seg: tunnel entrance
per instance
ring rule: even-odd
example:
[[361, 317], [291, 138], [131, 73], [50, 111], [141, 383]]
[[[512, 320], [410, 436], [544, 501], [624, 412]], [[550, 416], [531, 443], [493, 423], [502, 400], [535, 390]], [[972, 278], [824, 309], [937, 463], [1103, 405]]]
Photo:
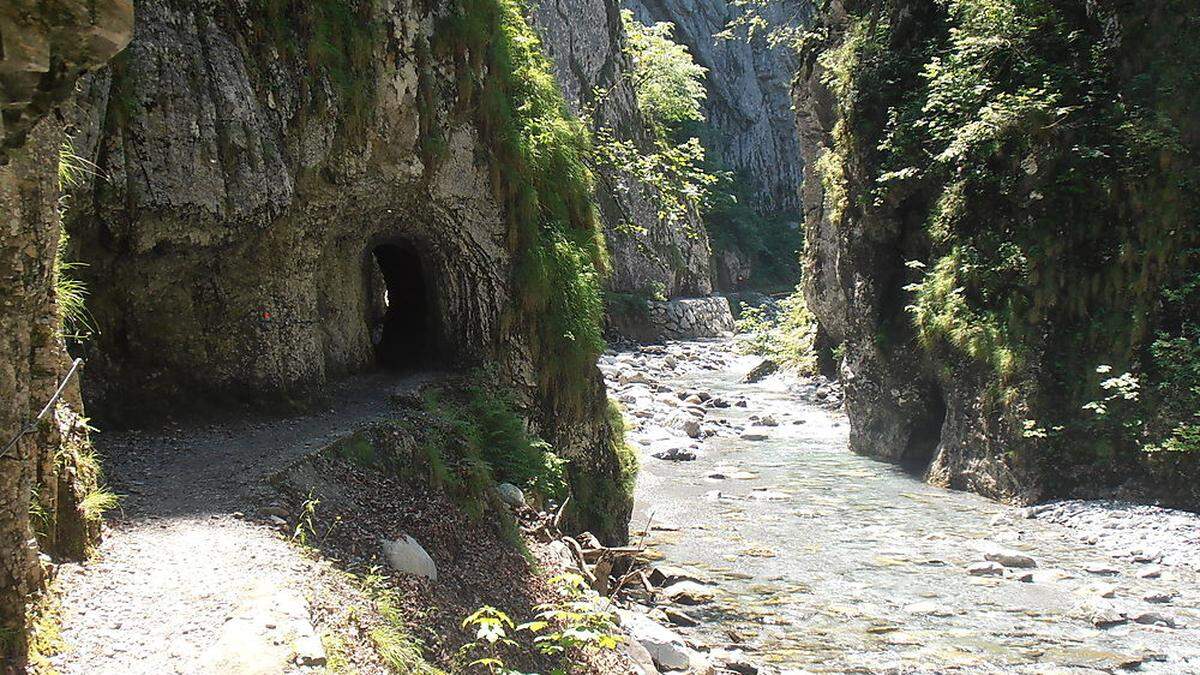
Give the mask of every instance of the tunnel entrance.
[[434, 304], [434, 297], [421, 256], [412, 244], [405, 242], [391, 242], [375, 246], [371, 253], [372, 263], [369, 285], [371, 312], [369, 322], [377, 363], [384, 368], [399, 370], [413, 370], [431, 367], [436, 359], [439, 329]]

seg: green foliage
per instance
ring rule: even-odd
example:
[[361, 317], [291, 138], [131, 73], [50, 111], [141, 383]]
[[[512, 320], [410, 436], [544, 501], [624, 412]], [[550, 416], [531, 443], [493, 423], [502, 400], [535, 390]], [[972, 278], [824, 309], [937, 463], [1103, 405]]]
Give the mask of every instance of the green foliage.
[[[705, 168], [706, 150], [697, 137], [691, 137], [679, 143], [672, 143], [665, 137], [657, 137], [651, 141], [649, 150], [630, 140], [623, 140], [616, 137], [611, 130], [600, 128], [595, 133], [595, 150], [593, 157], [598, 166], [611, 170], [628, 172], [641, 185], [649, 188], [657, 203], [659, 220], [676, 227], [687, 228], [690, 216], [697, 215], [709, 207], [711, 190], [720, 177]], [[700, 236], [699, 231], [687, 230], [690, 237]]]
[[464, 619], [462, 627], [475, 629], [477, 636], [458, 651], [467, 668], [479, 668], [496, 675], [522, 675], [506, 666], [504, 652], [525, 647], [515, 638], [527, 635], [532, 639], [532, 647], [542, 654], [561, 659], [560, 665], [552, 673], [571, 673], [580, 665], [582, 656], [616, 648], [619, 642], [615, 618], [610, 605], [587, 586], [583, 578], [576, 574], [565, 574], [551, 579], [559, 596], [553, 601], [540, 604], [533, 620], [516, 625], [506, 612], [491, 606], [483, 606]]
[[392, 672], [410, 675], [447, 675], [446, 673], [430, 664], [424, 656], [424, 644], [417, 638], [412, 635], [401, 613], [396, 592], [387, 586], [380, 575], [375, 574], [366, 576], [363, 582], [364, 589], [372, 598], [376, 610], [382, 621], [368, 630], [368, 636], [376, 652], [384, 663]]
[[[1195, 355], [1188, 311], [1171, 305], [1171, 292], [1184, 293], [1195, 273], [1200, 214], [1199, 128], [1188, 97], [1200, 84], [1200, 19], [1180, 0], [1158, 5], [1065, 3], [1048, 0], [948, 0], [933, 4], [888, 0], [851, 5], [843, 26], [818, 25], [796, 43], [834, 96], [837, 118], [829, 147], [814, 167], [825, 188], [825, 215], [839, 227], [902, 246], [910, 265], [901, 271], [911, 323], [897, 337], [912, 337], [938, 361], [987, 373], [1000, 413], [1030, 409], [1038, 419], [1004, 418], [1047, 450], [1039, 459], [1048, 463], [1104, 461], [1116, 475], [1148, 449], [1187, 448], [1192, 441], [1196, 399], [1190, 383]], [[1130, 379], [1095, 372], [1098, 363]], [[1130, 398], [1127, 382], [1140, 383], [1139, 395]]]
[[560, 500], [566, 496], [565, 462], [556, 455], [549, 444], [530, 432], [511, 395], [493, 383], [498, 379], [482, 373], [475, 378], [479, 383], [467, 387], [462, 396], [455, 398], [433, 391], [426, 398], [426, 409], [451, 427], [452, 437], [465, 444], [458, 453], [469, 469], [465, 473], [468, 483], [478, 483], [472, 493], [481, 494], [492, 479], [512, 483], [543, 497]]
[[816, 374], [817, 364], [815, 343], [817, 327], [816, 321], [805, 305], [802, 291], [798, 289], [773, 308], [769, 306], [743, 308], [737, 323], [738, 332], [743, 336], [738, 346], [742, 351], [772, 358], [782, 366], [793, 369], [803, 374]]
[[[704, 80], [706, 70], [695, 63], [686, 47], [671, 40], [672, 24], [662, 23], [646, 26], [635, 20], [631, 11], [622, 10], [622, 21], [627, 37], [625, 49], [632, 66], [628, 75], [649, 134], [649, 139], [627, 138], [609, 128], [594, 124], [594, 141], [591, 162], [596, 168], [630, 175], [658, 203], [658, 219], [673, 226], [687, 228], [690, 218], [708, 208], [710, 191], [719, 178], [705, 167], [705, 148], [698, 138], [682, 134], [680, 127], [683, 122], [702, 120], [702, 102], [706, 95]], [[608, 91], [598, 91], [592, 97], [599, 102], [608, 96]], [[691, 231], [689, 236], [700, 236], [699, 232]]]
[[301, 507], [301, 514], [296, 523], [292, 536], [292, 541], [297, 542], [302, 546], [309, 547], [314, 539], [325, 541], [342, 519], [339, 515], [328, 526], [323, 533], [318, 531], [316, 510], [320, 503], [319, 499], [315, 497], [311, 489]]
[[[87, 265], [83, 263], [70, 261], [68, 257], [69, 238], [65, 228], [60, 228], [59, 238], [55, 254], [53, 278], [60, 333], [64, 339], [73, 342], [82, 342], [94, 332], [91, 316], [86, 307], [87, 288], [84, 282], [73, 275], [75, 271]], [[69, 141], [64, 141], [60, 148], [57, 172], [60, 191], [64, 191], [80, 186], [86, 176], [95, 172], [95, 165], [77, 155]], [[65, 212], [68, 203], [65, 194], [59, 201], [59, 212]]]
[[119, 506], [121, 500], [121, 496], [104, 489], [97, 487], [87, 492], [79, 504], [79, 508], [85, 519], [92, 522], [98, 522], [102, 520], [104, 513]]
[[708, 69], [696, 64], [688, 49], [670, 38], [675, 26], [667, 21], [645, 25], [634, 19], [632, 11], [624, 9], [620, 12], [627, 39], [627, 52], [632, 62], [632, 84], [642, 113], [653, 126], [660, 129], [667, 129], [686, 121], [699, 121], [703, 119], [702, 103], [707, 94], [703, 83]]
[[[51, 675], [57, 672], [50, 658], [70, 648], [61, 632], [62, 610], [61, 599], [55, 586], [51, 584], [26, 606], [25, 625], [26, 629], [27, 663], [29, 672]], [[12, 653], [11, 645], [7, 645], [7, 652]], [[12, 642], [8, 638], [4, 642]]]
[[742, 281], [745, 286], [758, 289], [789, 288], [795, 285], [800, 276], [799, 254], [803, 246], [803, 235], [798, 214], [783, 212], [761, 214], [754, 206], [756, 198], [745, 177], [720, 173], [722, 178], [712, 191], [711, 206], [705, 214], [704, 221], [714, 250], [737, 250], [749, 257], [751, 264], [751, 278]]
[[458, 0], [436, 32], [435, 50], [456, 57], [459, 67], [461, 106], [473, 111], [486, 145], [491, 148], [495, 185], [509, 221], [510, 247], [518, 257], [517, 282], [522, 313], [533, 319], [547, 391], [553, 390], [577, 408], [582, 408], [584, 373], [603, 349], [600, 277], [607, 269], [607, 254], [592, 198], [592, 175], [586, 161], [592, 143], [586, 126], [570, 115], [537, 36], [523, 16], [524, 3], [514, 0]]

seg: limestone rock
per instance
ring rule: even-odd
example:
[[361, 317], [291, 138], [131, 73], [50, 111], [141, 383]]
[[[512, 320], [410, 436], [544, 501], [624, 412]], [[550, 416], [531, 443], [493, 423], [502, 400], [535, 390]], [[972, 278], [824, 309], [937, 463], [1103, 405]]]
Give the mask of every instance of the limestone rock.
[[425, 577], [433, 581], [437, 580], [438, 576], [435, 562], [418, 542], [409, 535], [403, 535], [400, 539], [382, 542], [382, 549], [385, 558], [393, 569], [401, 573]]
[[686, 670], [691, 663], [690, 650], [679, 635], [667, 628], [655, 622], [646, 615], [626, 610], [617, 610], [621, 627], [648, 651], [655, 665], [666, 670]]
[[780, 365], [772, 359], [764, 358], [745, 375], [742, 380], [745, 383], [757, 383], [778, 370]]
[[988, 542], [982, 548], [984, 559], [998, 563], [1007, 567], [1018, 568], [1033, 568], [1037, 567], [1037, 563], [1035, 559], [1028, 555], [1016, 550], [1004, 547], [994, 543]]
[[985, 561], [971, 564], [967, 569], [968, 574], [975, 576], [1002, 576], [1004, 572], [1004, 567], [999, 563], [992, 561]]
[[505, 482], [497, 485], [496, 489], [502, 501], [511, 507], [520, 508], [526, 506], [526, 500], [523, 492], [518, 486]]

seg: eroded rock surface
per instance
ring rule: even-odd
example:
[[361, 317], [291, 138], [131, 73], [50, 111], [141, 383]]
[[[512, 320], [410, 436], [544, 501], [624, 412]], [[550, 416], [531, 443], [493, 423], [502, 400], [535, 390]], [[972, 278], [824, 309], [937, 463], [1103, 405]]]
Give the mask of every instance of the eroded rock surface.
[[[575, 111], [591, 110], [597, 124], [612, 131], [617, 138], [648, 147], [649, 137], [631, 83], [632, 65], [624, 53], [626, 37], [621, 23], [618, 0], [540, 0], [533, 15], [565, 95]], [[709, 240], [699, 219], [692, 216], [683, 225], [661, 221], [652, 194], [625, 172], [602, 170], [598, 176], [597, 197], [611, 254], [612, 274], [608, 280], [609, 289], [632, 294], [656, 290], [670, 297], [706, 295], [712, 291]]]
[[96, 481], [94, 465], [80, 466], [79, 456], [88, 451], [87, 427], [84, 423], [77, 380], [70, 378], [58, 403], [50, 408], [40, 423], [35, 419], [52, 398], [71, 367], [62, 336], [60, 310], [55, 295], [56, 259], [60, 238], [58, 165], [63, 156], [63, 121], [54, 112], [70, 94], [80, 74], [105, 62], [124, 47], [131, 35], [132, 5], [128, 0], [67, 1], [52, 3], [17, 1], [0, 5], [0, 218], [0, 454], [0, 503], [0, 627], [5, 634], [5, 665], [20, 668], [25, 657], [26, 600], [41, 586], [43, 571], [37, 554], [80, 556], [99, 534], [99, 525], [80, 509], [82, 501]]

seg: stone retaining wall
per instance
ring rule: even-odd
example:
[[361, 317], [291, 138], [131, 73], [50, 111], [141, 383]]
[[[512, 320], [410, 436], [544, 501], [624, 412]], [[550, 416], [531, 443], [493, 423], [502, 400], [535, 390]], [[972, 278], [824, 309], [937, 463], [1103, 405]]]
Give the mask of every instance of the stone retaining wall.
[[723, 295], [697, 298], [684, 298], [665, 301], [647, 301], [639, 306], [610, 307], [607, 319], [609, 332], [616, 337], [641, 342], [646, 342], [667, 339], [688, 339], [730, 336], [735, 329], [730, 303]]

